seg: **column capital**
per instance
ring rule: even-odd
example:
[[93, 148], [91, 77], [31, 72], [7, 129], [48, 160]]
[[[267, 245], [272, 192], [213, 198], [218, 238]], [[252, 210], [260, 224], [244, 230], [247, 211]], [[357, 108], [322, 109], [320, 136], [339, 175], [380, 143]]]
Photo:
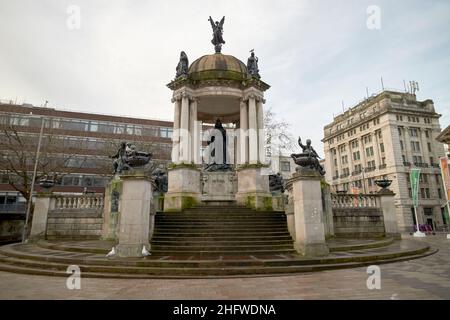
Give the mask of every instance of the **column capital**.
[[264, 98], [254, 93], [250, 93], [241, 98], [242, 101], [248, 101], [249, 99], [253, 99], [257, 102], [261, 102], [264, 103], [266, 102]]

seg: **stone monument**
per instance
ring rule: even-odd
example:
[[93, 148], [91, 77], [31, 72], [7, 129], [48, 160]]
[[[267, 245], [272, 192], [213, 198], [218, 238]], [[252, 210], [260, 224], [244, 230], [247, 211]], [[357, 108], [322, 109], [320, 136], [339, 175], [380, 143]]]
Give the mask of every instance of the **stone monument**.
[[[203, 56], [193, 61], [183, 76], [177, 77], [167, 85], [173, 91], [174, 121], [172, 163], [168, 171], [168, 189], [164, 201], [164, 212], [179, 211], [198, 204], [229, 202], [236, 202], [257, 209], [272, 209], [272, 196], [269, 189], [268, 173], [264, 172], [268, 166], [265, 159], [264, 110], [264, 92], [270, 87], [259, 78], [258, 59], [252, 56], [250, 69], [240, 60], [233, 56], [222, 54], [224, 17], [215, 23], [210, 16], [209, 20], [214, 33], [212, 41], [216, 53]], [[220, 133], [214, 134], [214, 139], [206, 140], [205, 155], [201, 155], [202, 144], [201, 131], [205, 132], [205, 126]]]
[[293, 154], [294, 162], [299, 165], [289, 182], [288, 188], [292, 196], [293, 212], [293, 224], [295, 239], [294, 246], [300, 254], [308, 256], [322, 256], [327, 255], [329, 251], [326, 244], [322, 200], [321, 182], [323, 170], [318, 163], [318, 155], [314, 150], [308, 138], [306, 147], [302, 143], [299, 137], [299, 144], [303, 149], [304, 152], [300, 154]]
[[152, 200], [152, 178], [146, 175], [144, 167], [151, 160], [152, 154], [136, 150], [136, 147], [130, 143], [122, 142], [116, 154], [110, 158], [115, 159], [113, 165], [115, 174], [114, 178], [106, 190], [104, 214], [103, 238], [117, 242], [113, 251], [115, 256], [120, 257], [139, 257], [143, 256], [143, 252], [150, 249], [149, 238], [149, 230], [151, 230], [150, 219]]

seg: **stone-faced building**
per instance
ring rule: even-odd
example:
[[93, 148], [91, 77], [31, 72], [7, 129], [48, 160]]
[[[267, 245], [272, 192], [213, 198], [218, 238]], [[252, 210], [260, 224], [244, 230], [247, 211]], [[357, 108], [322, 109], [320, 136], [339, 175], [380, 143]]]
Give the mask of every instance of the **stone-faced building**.
[[419, 224], [429, 224], [436, 228], [442, 227], [444, 220], [442, 205], [445, 196], [439, 169], [439, 157], [444, 155], [444, 146], [435, 139], [440, 133], [439, 115], [435, 110], [433, 100], [418, 101], [414, 94], [390, 91], [383, 91], [351, 108], [334, 118], [332, 122], [324, 127], [324, 144], [326, 179], [331, 185], [334, 192], [361, 193], [372, 193], [378, 190], [374, 180], [385, 178], [393, 180], [391, 190], [396, 193], [395, 200], [398, 224], [401, 231], [411, 231], [415, 221], [409, 176], [411, 168], [418, 166], [421, 170], [418, 216]]

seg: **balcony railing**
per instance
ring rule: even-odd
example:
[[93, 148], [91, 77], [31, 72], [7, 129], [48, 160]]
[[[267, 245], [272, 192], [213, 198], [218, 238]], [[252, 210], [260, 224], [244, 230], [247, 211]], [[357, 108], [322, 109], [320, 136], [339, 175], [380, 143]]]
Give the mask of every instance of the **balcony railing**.
[[0, 204], [0, 213], [6, 213], [21, 214], [25, 214], [26, 212], [26, 204], [24, 203], [15, 203], [13, 204]]
[[404, 160], [403, 165], [406, 166], [411, 166], [411, 163], [409, 162], [405, 162]]
[[365, 172], [370, 172], [376, 170], [376, 167], [367, 167], [366, 169], [365, 167]]
[[361, 170], [357, 170], [352, 172], [352, 176], [355, 176], [360, 174], [363, 172]]
[[440, 165], [435, 163], [431, 163], [431, 166], [435, 168], [440, 168]]
[[332, 176], [334, 177], [331, 179], [336, 180], [340, 177], [338, 176]]
[[386, 168], [386, 164], [381, 164], [380, 166], [379, 164], [379, 169], [385, 169]]
[[341, 173], [340, 178], [345, 178], [349, 176], [349, 174], [347, 173], [346, 174], [342, 174]]
[[428, 164], [426, 163], [422, 163], [414, 162], [414, 165], [418, 167], [420, 167], [427, 168], [428, 166]]

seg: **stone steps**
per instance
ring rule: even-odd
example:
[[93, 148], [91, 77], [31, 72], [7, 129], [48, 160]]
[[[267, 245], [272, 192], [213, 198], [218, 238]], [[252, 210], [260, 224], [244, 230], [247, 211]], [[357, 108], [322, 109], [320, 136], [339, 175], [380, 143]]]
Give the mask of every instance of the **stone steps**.
[[358, 267], [366, 265], [402, 261], [426, 256], [436, 252], [422, 243], [406, 243], [402, 245], [392, 243], [383, 253], [368, 249], [361, 253], [345, 257], [337, 256], [310, 259], [297, 257], [262, 259], [247, 257], [239, 257], [229, 260], [221, 259], [217, 256], [208, 260], [199, 260], [197, 256], [192, 259], [178, 260], [156, 260], [152, 257], [133, 259], [107, 259], [97, 255], [78, 257], [76, 252], [72, 257], [70, 252], [44, 249], [31, 245], [12, 245], [0, 248], [0, 270], [19, 273], [36, 274], [67, 277], [66, 269], [71, 263], [80, 266], [82, 277], [113, 278], [193, 278], [241, 276], [259, 276], [317, 271], [340, 268]]
[[[155, 229], [151, 243], [151, 252], [158, 255], [185, 255], [238, 254], [252, 254], [256, 255], [267, 254], [294, 254], [293, 241], [288, 233], [285, 213], [269, 211], [256, 211], [239, 205], [228, 205], [226, 206], [198, 206], [187, 209], [179, 213], [158, 213], [155, 217]], [[244, 241], [243, 237], [247, 237]]]

